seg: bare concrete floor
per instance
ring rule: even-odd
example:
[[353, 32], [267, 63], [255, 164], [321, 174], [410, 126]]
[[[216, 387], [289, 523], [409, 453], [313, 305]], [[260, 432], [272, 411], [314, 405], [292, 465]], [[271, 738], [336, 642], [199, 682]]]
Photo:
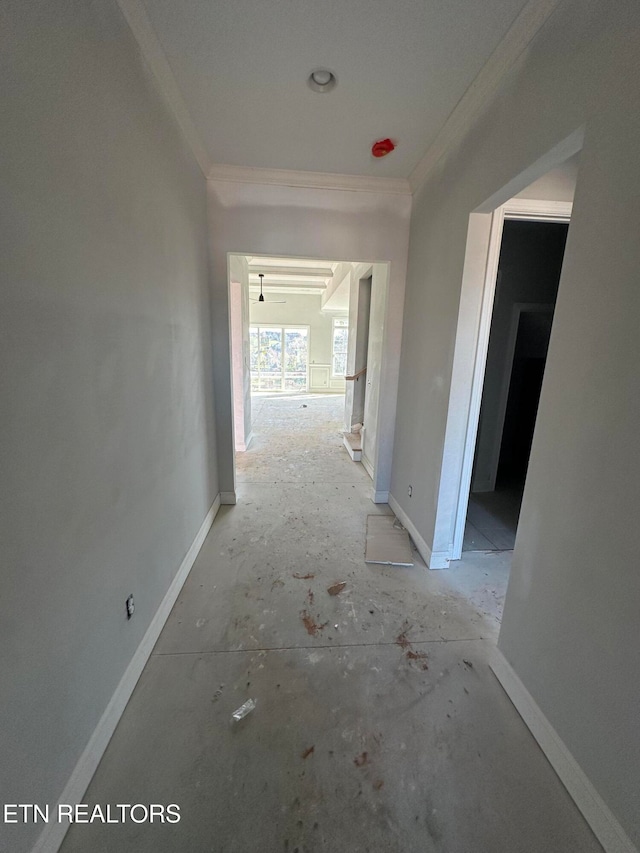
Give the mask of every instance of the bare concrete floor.
[[[360, 465], [350, 460], [340, 438], [342, 397], [264, 399], [255, 409], [255, 443], [238, 461], [238, 506], [222, 508], [84, 799], [88, 803], [177, 803], [182, 811], [179, 824], [74, 825], [63, 846], [64, 853], [99, 851], [252, 853], [262, 851], [361, 853], [589, 853], [602, 850], [490, 670], [487, 662], [496, 640], [509, 566], [509, 553], [468, 554], [449, 571], [428, 572], [416, 554], [416, 566], [407, 569], [366, 565], [364, 559], [366, 514], [390, 512], [388, 506], [374, 506], [366, 495], [371, 483]], [[232, 724], [231, 713], [249, 697], [257, 701], [256, 709], [240, 723]], [[347, 581], [343, 592], [331, 597], [326, 590], [334, 581]]]

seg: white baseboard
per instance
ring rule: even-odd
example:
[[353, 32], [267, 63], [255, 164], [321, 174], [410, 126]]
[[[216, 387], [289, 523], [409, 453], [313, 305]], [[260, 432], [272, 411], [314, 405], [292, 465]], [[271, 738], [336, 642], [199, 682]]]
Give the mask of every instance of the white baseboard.
[[[182, 562], [166, 594], [106, 708], [66, 785], [59, 800], [63, 804], [76, 804], [81, 802], [84, 795], [122, 715], [166, 621], [207, 535], [220, 506], [220, 494], [215, 500]], [[57, 853], [70, 826], [68, 822], [50, 822], [45, 828], [32, 849], [32, 853]], [[53, 812], [57, 813], [57, 805]]]
[[392, 494], [388, 495], [388, 503], [398, 519], [409, 533], [417, 549], [425, 563], [431, 569], [448, 568], [448, 562], [444, 565], [434, 565], [434, 556], [430, 548], [422, 537], [409, 517]]
[[361, 462], [366, 471], [372, 480], [374, 479], [374, 470], [373, 466], [366, 456], [362, 452], [361, 458]]
[[535, 739], [606, 852], [611, 853], [638, 853], [637, 849], [628, 837], [611, 811], [588, 778], [502, 653], [496, 648], [490, 665], [498, 680], [531, 732]]
[[432, 570], [450, 569], [451, 555], [449, 551], [432, 551], [429, 567]]
[[389, 499], [389, 491], [379, 491], [371, 490], [371, 499], [373, 503], [378, 504], [384, 504], [388, 503]]
[[354, 448], [347, 438], [346, 434], [343, 434], [343, 443], [350, 457], [353, 461], [357, 462], [361, 461], [362, 453], [360, 449], [354, 449]]
[[220, 492], [220, 501], [222, 505], [235, 505], [237, 501], [236, 500], [236, 495], [235, 491], [230, 492]]

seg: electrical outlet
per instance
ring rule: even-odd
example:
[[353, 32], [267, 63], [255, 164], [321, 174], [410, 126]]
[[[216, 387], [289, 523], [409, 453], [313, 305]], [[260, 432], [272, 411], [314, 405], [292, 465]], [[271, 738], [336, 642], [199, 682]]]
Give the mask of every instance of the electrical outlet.
[[131, 619], [134, 613], [135, 607], [134, 598], [132, 594], [126, 599], [126, 607], [127, 619]]
[[411, 497], [412, 497], [412, 487], [410, 484], [408, 487], [408, 496]]

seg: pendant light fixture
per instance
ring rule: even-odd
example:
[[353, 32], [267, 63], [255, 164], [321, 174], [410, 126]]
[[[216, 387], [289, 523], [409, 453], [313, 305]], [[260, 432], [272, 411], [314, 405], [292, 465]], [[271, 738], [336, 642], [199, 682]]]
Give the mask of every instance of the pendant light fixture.
[[264, 274], [259, 274], [260, 282], [260, 294], [257, 300], [250, 300], [253, 302], [257, 302], [264, 303], [267, 301], [272, 304], [286, 304], [285, 300], [280, 301], [276, 300], [265, 300], [263, 293], [263, 282]]

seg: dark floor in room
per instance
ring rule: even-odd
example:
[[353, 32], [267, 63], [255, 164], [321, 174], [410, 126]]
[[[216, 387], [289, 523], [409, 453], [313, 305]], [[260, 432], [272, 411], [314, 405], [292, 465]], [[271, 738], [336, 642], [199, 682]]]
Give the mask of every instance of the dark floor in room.
[[495, 489], [493, 492], [470, 492], [463, 544], [463, 551], [492, 551], [513, 550], [522, 499], [523, 485], [519, 484]]

